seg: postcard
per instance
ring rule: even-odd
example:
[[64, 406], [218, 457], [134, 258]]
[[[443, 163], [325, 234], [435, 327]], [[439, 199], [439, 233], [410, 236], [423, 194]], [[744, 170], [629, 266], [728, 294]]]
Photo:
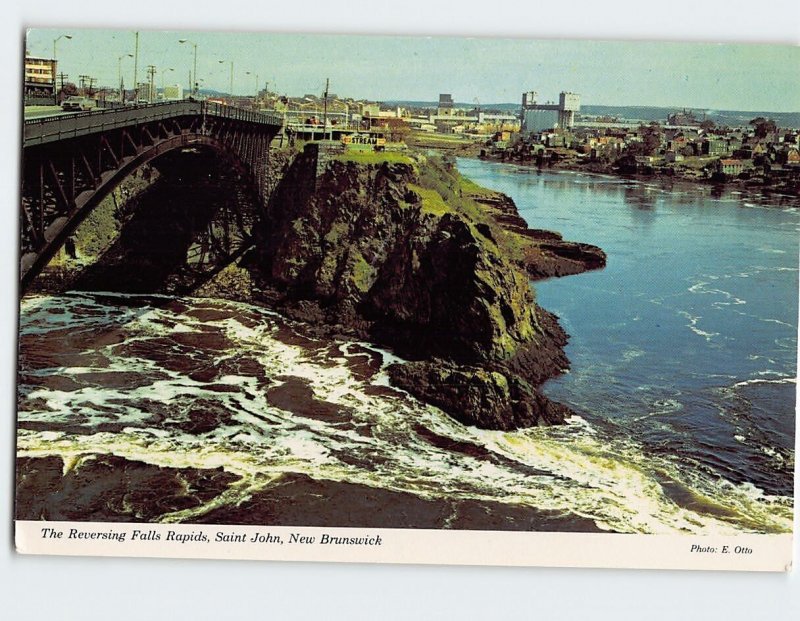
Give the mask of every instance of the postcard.
[[793, 47], [750, 45], [37, 28], [26, 32], [19, 219], [19, 328], [15, 522], [17, 551], [32, 554], [497, 565], [785, 571], [791, 569], [794, 505], [800, 201], [800, 51]]

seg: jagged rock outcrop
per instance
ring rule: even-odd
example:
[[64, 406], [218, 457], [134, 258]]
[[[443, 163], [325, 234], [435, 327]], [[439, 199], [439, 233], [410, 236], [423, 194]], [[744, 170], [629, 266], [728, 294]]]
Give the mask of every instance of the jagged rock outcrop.
[[518, 375], [491, 370], [485, 367], [463, 366], [458, 367], [442, 360], [389, 365], [388, 372], [393, 383], [421, 399], [446, 411], [462, 423], [490, 429], [510, 430], [544, 424], [560, 424], [571, 414], [569, 408], [548, 399]]
[[511, 198], [500, 193], [491, 193], [472, 197], [478, 202], [483, 205], [499, 224], [504, 228], [528, 239], [530, 243], [526, 247], [521, 263], [531, 279], [536, 280], [553, 277], [557, 277], [581, 273], [587, 270], [602, 268], [606, 263], [606, 256], [602, 249], [589, 244], [564, 240], [560, 233], [546, 230], [530, 229], [525, 221], [519, 214], [516, 206]]
[[356, 329], [399, 350], [404, 356], [416, 358], [434, 355], [465, 362], [509, 359], [525, 343], [537, 339], [537, 319], [527, 278], [512, 266], [499, 247], [480, 233], [474, 222], [419, 185], [416, 165], [403, 163], [371, 165], [334, 161], [326, 168], [312, 192], [296, 189], [311, 185], [303, 176], [303, 165], [292, 167], [270, 204], [263, 240], [259, 242], [261, 268], [279, 303], [296, 316], [315, 315], [333, 323]]
[[[558, 235], [543, 244], [522, 225], [510, 226], [510, 208], [505, 204], [506, 222], [499, 221], [481, 204], [463, 192], [455, 167], [421, 158], [396, 157], [374, 163], [348, 161], [345, 157], [335, 158], [320, 169], [315, 151], [301, 153], [275, 190], [257, 238], [257, 251], [247, 258], [264, 299], [293, 317], [387, 345], [414, 363], [392, 367], [389, 374], [396, 385], [437, 406], [463, 422], [489, 428], [506, 429], [563, 421], [569, 409], [551, 402], [534, 387], [569, 366], [562, 349], [567, 337], [552, 316], [536, 306], [529, 278], [536, 254], [552, 273], [558, 272], [547, 261], [550, 247], [568, 248]], [[584, 256], [568, 251], [557, 258], [570, 264], [564, 273], [576, 273]], [[583, 269], [600, 265], [597, 255], [590, 252]]]

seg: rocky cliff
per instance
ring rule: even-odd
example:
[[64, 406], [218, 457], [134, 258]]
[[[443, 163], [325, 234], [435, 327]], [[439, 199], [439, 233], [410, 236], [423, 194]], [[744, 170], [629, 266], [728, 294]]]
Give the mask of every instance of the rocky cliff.
[[318, 152], [309, 148], [287, 168], [272, 197], [256, 236], [256, 248], [246, 260], [261, 297], [292, 317], [389, 346], [411, 362], [389, 368], [392, 382], [467, 423], [489, 428], [506, 429], [563, 421], [568, 409], [548, 401], [535, 387], [568, 366], [562, 348], [567, 338], [552, 315], [537, 307], [528, 277], [572, 273], [603, 265], [605, 258], [600, 249], [562, 241], [559, 235], [529, 232], [508, 198], [485, 191], [460, 177], [452, 164], [424, 157], [393, 154], [339, 155], [321, 166]]

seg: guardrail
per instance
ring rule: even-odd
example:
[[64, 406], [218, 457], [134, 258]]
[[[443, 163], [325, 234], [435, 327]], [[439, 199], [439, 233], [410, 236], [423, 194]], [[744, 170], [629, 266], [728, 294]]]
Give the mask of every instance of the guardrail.
[[283, 116], [280, 114], [241, 109], [233, 106], [228, 106], [214, 102], [200, 102], [204, 107], [206, 113], [218, 116], [256, 123], [262, 123], [272, 125], [283, 125]]
[[184, 100], [180, 101], [135, 105], [64, 114], [54, 116], [25, 119], [23, 127], [23, 147], [53, 142], [89, 134], [173, 117], [204, 114], [248, 122], [279, 126], [284, 123], [281, 115], [242, 109], [213, 102]]

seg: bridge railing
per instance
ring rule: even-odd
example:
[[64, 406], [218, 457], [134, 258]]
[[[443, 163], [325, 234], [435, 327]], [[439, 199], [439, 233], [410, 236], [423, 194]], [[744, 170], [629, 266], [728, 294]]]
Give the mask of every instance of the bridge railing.
[[53, 142], [88, 134], [183, 115], [199, 114], [201, 110], [200, 102], [180, 101], [154, 104], [146, 104], [120, 108], [104, 109], [47, 117], [41, 117], [25, 120], [23, 128], [24, 146]]
[[242, 109], [213, 102], [183, 100], [104, 109], [45, 117], [26, 119], [23, 126], [23, 147], [53, 142], [94, 133], [138, 124], [181, 116], [206, 114], [248, 122], [281, 126], [283, 122], [281, 115]]
[[262, 112], [229, 106], [215, 102], [202, 102], [206, 113], [209, 114], [243, 121], [273, 125], [283, 125], [283, 115], [270, 112]]

